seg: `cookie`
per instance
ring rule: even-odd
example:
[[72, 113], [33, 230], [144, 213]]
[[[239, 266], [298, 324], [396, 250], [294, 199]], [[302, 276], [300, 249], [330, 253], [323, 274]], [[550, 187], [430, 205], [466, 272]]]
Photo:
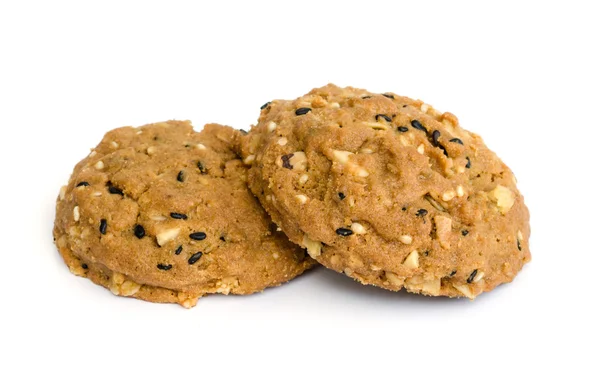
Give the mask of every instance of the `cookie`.
[[481, 137], [461, 128], [455, 115], [439, 112], [423, 102], [391, 93], [375, 94], [365, 90], [327, 85], [293, 101], [277, 100], [263, 106], [257, 125], [241, 140], [240, 153], [249, 168], [248, 178], [250, 187], [275, 222], [292, 241], [306, 248], [311, 256], [325, 266], [362, 282], [394, 291], [404, 288], [411, 292], [435, 296], [474, 297], [512, 279], [530, 259], [529, 242], [529, 214], [512, 172], [484, 143]]
[[189, 122], [169, 121], [135, 128], [123, 127], [108, 132], [98, 146], [76, 166], [67, 186], [62, 188], [57, 203], [54, 236], [58, 249], [72, 273], [85, 277], [111, 290], [115, 295], [128, 296], [154, 302], [173, 302], [188, 307], [194, 306], [200, 296], [211, 293], [249, 294], [289, 281], [311, 267], [314, 261], [279, 232], [246, 186], [246, 169], [232, 149], [240, 133], [232, 128], [218, 125], [207, 125], [201, 133], [195, 132]]

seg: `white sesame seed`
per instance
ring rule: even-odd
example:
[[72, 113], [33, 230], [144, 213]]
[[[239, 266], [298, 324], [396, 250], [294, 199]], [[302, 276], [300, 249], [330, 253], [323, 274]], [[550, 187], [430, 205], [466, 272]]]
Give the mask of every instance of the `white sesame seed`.
[[146, 151], [147, 151], [147, 154], [151, 155], [155, 153], [156, 152], [156, 148], [152, 146], [148, 147]]
[[277, 253], [273, 253], [272, 255], [274, 259], [278, 259], [279, 258], [279, 254]]
[[196, 145], [196, 149], [197, 148], [201, 150], [206, 150], [206, 146], [200, 143]]
[[458, 197], [460, 197], [464, 196], [464, 189], [462, 185], [458, 185], [460, 186], [457, 186], [456, 193]]
[[61, 201], [65, 199], [65, 197], [67, 186], [65, 185], [60, 188], [59, 194], [59, 198]]
[[451, 191], [444, 192], [442, 195], [442, 200], [445, 201], [449, 201], [453, 199], [456, 195], [456, 194], [454, 190], [449, 190]]
[[356, 170], [356, 175], [360, 177], [368, 177], [369, 175], [369, 174], [366, 170], [362, 168], [358, 168], [357, 172]]
[[300, 194], [299, 194], [294, 197], [302, 204], [305, 204], [307, 202], [308, 198], [307, 196]]
[[283, 137], [281, 138], [277, 141], [278, 145], [283, 146], [285, 146], [286, 145], [288, 141], [287, 138]]
[[420, 144], [417, 149], [418, 153], [423, 154], [424, 154], [424, 148], [425, 150], [424, 144]]
[[480, 281], [484, 276], [484, 272], [478, 272], [474, 278], [473, 277], [473, 282], [475, 282], [475, 283]]
[[119, 144], [117, 142], [113, 141], [112, 140], [110, 144], [112, 148], [116, 148], [115, 149], [119, 147]]
[[330, 102], [330, 106], [333, 108], [340, 108], [340, 107], [339, 103], [335, 102], [331, 103]]
[[298, 180], [298, 183], [302, 185], [306, 183], [308, 181], [309, 177], [307, 174], [304, 174], [300, 176]]
[[417, 251], [418, 250], [413, 250], [408, 256], [405, 260], [403, 264], [408, 268], [411, 269], [415, 269], [419, 267], [419, 255]]
[[104, 167], [104, 163], [102, 161], [98, 161], [95, 165], [95, 169], [100, 170], [102, 170]]
[[277, 126], [277, 124], [275, 122], [271, 121], [267, 124], [267, 128], [269, 132], [271, 132], [275, 130]]
[[91, 194], [93, 195], [91, 196], [98, 197], [102, 195], [102, 192], [95, 192]]
[[94, 157], [97, 153], [96, 151], [92, 150], [89, 155], [89, 157]]
[[517, 237], [519, 241], [523, 241], [523, 236], [521, 231], [519, 230], [517, 233]]
[[365, 228], [362, 224], [354, 222], [353, 224], [352, 222], [350, 229], [356, 234], [364, 234], [367, 232]]
[[370, 148], [362, 148], [361, 150], [360, 148], [360, 153], [367, 154], [372, 154], [374, 151]]
[[73, 210], [73, 217], [75, 222], [79, 221], [80, 217], [80, 213], [79, 208], [78, 206], [75, 206]]
[[255, 154], [254, 156], [253, 154], [248, 156], [244, 159], [243, 163], [248, 165], [249, 164], [253, 163], [255, 159]]
[[165, 216], [159, 215], [155, 215], [150, 217], [152, 219], [150, 220], [157, 221], [163, 221], [167, 219]]
[[399, 239], [402, 243], [407, 245], [411, 244], [413, 240], [411, 236], [409, 235], [401, 235]]
[[137, 131], [136, 134], [137, 135], [141, 135], [143, 132], [143, 130], [139, 130], [141, 131]]
[[352, 152], [339, 150], [332, 150], [332, 152], [333, 160], [338, 162], [342, 164], [346, 164], [349, 160], [349, 156], [353, 154]]

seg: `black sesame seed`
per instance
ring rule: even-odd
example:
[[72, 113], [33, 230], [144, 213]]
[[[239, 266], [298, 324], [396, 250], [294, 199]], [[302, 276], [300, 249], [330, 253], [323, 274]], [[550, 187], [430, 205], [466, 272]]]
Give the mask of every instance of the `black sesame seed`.
[[194, 232], [189, 235], [190, 238], [194, 240], [198, 240], [198, 241], [206, 239], [206, 233], [202, 232]]
[[453, 138], [449, 140], [450, 142], [457, 143], [461, 145], [463, 145], [463, 141], [461, 139], [457, 138]]
[[157, 268], [161, 270], [167, 271], [171, 269], [172, 268], [172, 264], [165, 264], [159, 263], [158, 265], [157, 263]]
[[202, 252], [198, 252], [194, 254], [188, 259], [188, 264], [192, 265], [193, 264], [197, 262], [201, 257], [203, 254]]
[[400, 126], [397, 128], [399, 132], [407, 132], [409, 129], [406, 127], [404, 126]]
[[463, 236], [467, 236], [469, 233], [469, 231], [465, 229], [466, 230], [462, 230], [461, 232]]
[[394, 95], [384, 93], [382, 94], [385, 98], [386, 97], [390, 99], [395, 99]]
[[473, 271], [470, 275], [467, 280], [467, 283], [472, 283], [474, 279], [477, 274], [477, 269]]
[[226, 241], [225, 237], [224, 236], [220, 236], [220, 238], [219, 239], [224, 242]]
[[243, 135], [247, 135], [248, 133], [246, 130], [242, 129], [240, 129], [240, 131], [242, 134]]
[[466, 157], [467, 161], [467, 163], [465, 167], [468, 169], [472, 168], [471, 167], [471, 162], [469, 157]]
[[416, 214], [417, 217], [423, 217], [427, 215], [428, 213], [429, 212], [425, 209], [419, 209]]
[[184, 181], [184, 172], [182, 171], [180, 171], [177, 176], [177, 181], [182, 182]]
[[341, 236], [349, 236], [353, 234], [353, 232], [351, 229], [345, 228], [340, 228], [336, 229], [336, 234], [337, 234]]
[[340, 192], [339, 191], [338, 196], [340, 200], [344, 200], [346, 196], [345, 195], [344, 193]]
[[188, 218], [186, 214], [179, 213], [175, 212], [171, 212], [170, 215], [173, 219], [178, 219], [187, 220], [187, 218]]
[[175, 251], [175, 255], [179, 255], [182, 251], [183, 250], [183, 246], [181, 244]]
[[522, 251], [521, 243], [519, 239], [517, 239], [517, 246], [519, 251]]
[[407, 211], [407, 208], [406, 207], [402, 207], [402, 211]]
[[106, 234], [107, 230], [107, 220], [105, 219], [101, 219], [100, 223], [99, 228], [101, 234]]
[[123, 196], [124, 194], [122, 190], [118, 188], [111, 185], [109, 185], [108, 188], [109, 193], [111, 194], [115, 194]]
[[454, 276], [457, 272], [457, 270], [453, 270], [450, 274], [449, 277], [450, 277]]
[[80, 265], [82, 266], [81, 267], [84, 269], [88, 269], [88, 265], [84, 263]]
[[78, 187], [83, 186], [85, 187], [89, 186], [89, 183], [85, 181], [83, 181], [79, 183], [75, 186]]
[[300, 108], [295, 111], [295, 114], [298, 116], [306, 114], [312, 110], [311, 108]]
[[424, 132], [427, 133], [427, 129], [417, 120], [412, 120], [411, 123], [412, 127], [416, 129]]
[[434, 146], [439, 146], [439, 139], [441, 135], [441, 134], [439, 130], [434, 130], [432, 134], [432, 141]]
[[271, 103], [272, 102], [267, 102], [261, 106], [260, 109], [262, 110], [268, 107]]
[[368, 95], [366, 96], [362, 96], [361, 98], [363, 99], [367, 99], [372, 98], [372, 97]]
[[134, 234], [138, 239], [142, 239], [145, 235], [145, 230], [143, 226], [138, 224], [138, 225], [135, 226], [134, 230]]
[[393, 119], [388, 116], [384, 114], [377, 114], [375, 117], [376, 122], [379, 118], [382, 118], [386, 120], [387, 122], [391, 122], [392, 120]]
[[198, 161], [197, 164], [198, 169], [199, 169], [201, 174], [206, 174], [207, 172], [207, 171], [205, 167], [201, 161]]
[[288, 169], [292, 169], [294, 167], [289, 163], [290, 159], [295, 155], [292, 153], [284, 155], [281, 158], [283, 167]]

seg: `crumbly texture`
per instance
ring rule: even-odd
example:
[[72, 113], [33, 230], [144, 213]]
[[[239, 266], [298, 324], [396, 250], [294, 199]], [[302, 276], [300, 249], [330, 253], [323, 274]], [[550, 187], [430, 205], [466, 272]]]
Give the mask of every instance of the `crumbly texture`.
[[72, 273], [85, 277], [109, 289], [116, 295], [129, 296], [155, 302], [175, 302], [187, 307], [194, 306], [200, 296], [210, 293], [248, 294], [289, 281], [310, 267], [314, 263], [303, 250], [289, 241], [274, 225], [246, 186], [246, 169], [232, 149], [238, 140], [239, 131], [221, 125], [208, 125], [198, 134], [187, 121], [169, 121], [135, 128], [123, 127], [108, 132], [98, 146], [76, 166], [68, 184], [62, 188], [57, 203], [54, 236], [58, 249]]
[[250, 167], [248, 178], [251, 189], [276, 223], [292, 241], [304, 247], [319, 263], [362, 282], [395, 291], [405, 288], [409, 291], [428, 295], [472, 298], [503, 283], [510, 282], [529, 259], [529, 214], [512, 172], [484, 143], [478, 135], [462, 129], [454, 115], [440, 112], [423, 102], [391, 93], [375, 94], [365, 90], [327, 85], [293, 101], [276, 100], [263, 106], [258, 123], [241, 141], [240, 151], [245, 163]]

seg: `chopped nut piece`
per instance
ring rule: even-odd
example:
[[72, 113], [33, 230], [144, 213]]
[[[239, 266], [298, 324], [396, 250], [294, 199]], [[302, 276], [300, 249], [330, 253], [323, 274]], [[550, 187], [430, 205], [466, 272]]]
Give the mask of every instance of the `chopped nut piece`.
[[134, 282], [126, 279], [124, 275], [114, 272], [111, 277], [109, 287], [110, 290], [113, 294], [121, 296], [131, 296], [138, 292], [141, 287], [141, 285]]
[[413, 240], [411, 236], [409, 235], [403, 235], [399, 237], [399, 241], [407, 245], [411, 244]]
[[302, 245], [306, 248], [309, 255], [314, 259], [315, 259], [321, 255], [322, 245], [322, 243], [311, 239], [305, 234], [303, 238]]
[[415, 269], [419, 267], [419, 254], [417, 250], [413, 250], [404, 261], [403, 265], [410, 269]]
[[299, 177], [298, 182], [298, 183], [302, 185], [306, 183], [307, 182], [309, 177], [308, 176], [307, 174], [303, 174], [303, 175]]
[[346, 164], [348, 162], [350, 154], [351, 155], [353, 155], [353, 153], [348, 151], [334, 150], [332, 150], [332, 154], [333, 160], [338, 162], [342, 164]]
[[386, 279], [393, 285], [398, 286], [402, 286], [404, 283], [404, 279], [399, 277], [398, 276], [398, 275], [392, 272], [387, 272], [386, 270], [385, 275]]
[[216, 286], [217, 286], [216, 293], [221, 293], [227, 295], [230, 293], [232, 289], [234, 289], [239, 286], [239, 281], [237, 278], [233, 277], [227, 277], [219, 281], [217, 281]]
[[80, 217], [80, 213], [79, 208], [78, 206], [75, 206], [73, 210], [73, 217], [75, 222], [79, 221]]
[[151, 146], [146, 149], [147, 154], [151, 155], [155, 153], [156, 153], [156, 147], [152, 146]]
[[456, 191], [457, 196], [460, 197], [464, 196], [465, 192], [464, 194], [464, 189], [462, 185], [458, 185], [460, 186], [457, 186]]
[[114, 141], [111, 141], [110, 146], [111, 144], [111, 147], [116, 149], [117, 148], [119, 147], [118, 143]]
[[465, 296], [472, 300], [476, 297], [475, 296], [472, 291], [470, 286], [465, 284], [461, 285], [457, 285], [453, 284], [453, 287], [463, 294]]
[[65, 199], [66, 189], [67, 191], [67, 186], [65, 185], [60, 188], [59, 194], [59, 198], [61, 201]]
[[523, 236], [521, 231], [519, 230], [518, 229], [517, 236], [518, 240], [523, 241]]
[[506, 214], [513, 206], [515, 201], [514, 197], [514, 193], [509, 189], [501, 185], [497, 185], [495, 189], [489, 192], [488, 194], [491, 200], [495, 202], [499, 210], [502, 214]]
[[364, 168], [357, 166], [355, 168], [354, 166], [354, 171], [357, 176], [362, 177], [368, 177], [369, 175], [369, 174]]
[[305, 153], [301, 151], [297, 151], [299, 152], [294, 152], [292, 157], [289, 160], [289, 164], [292, 166], [293, 170], [302, 171], [306, 170], [307, 166], [307, 157]]
[[275, 130], [277, 126], [277, 124], [275, 122], [271, 121], [267, 124], [267, 128], [269, 132], [271, 132]]
[[94, 165], [95, 169], [100, 170], [102, 170], [104, 167], [104, 163], [101, 161], [99, 161]]
[[307, 196], [300, 194], [299, 194], [294, 197], [302, 204], [305, 204], [307, 202], [308, 198]]
[[355, 223], [352, 223], [350, 229], [356, 234], [365, 234], [366, 232], [366, 230], [364, 226], [359, 223]]
[[158, 245], [161, 246], [170, 241], [174, 239], [178, 236], [180, 232], [180, 228], [172, 228], [161, 232], [156, 236]]
[[253, 154], [249, 155], [243, 160], [244, 165], [245, 164], [248, 165], [253, 163], [255, 159], [255, 155]]
[[434, 217], [436, 229], [436, 235], [442, 247], [447, 249], [451, 246], [449, 240], [451, 235], [452, 223], [452, 219], [442, 215], [438, 215]]
[[332, 108], [340, 108], [340, 104], [336, 102], [333, 102], [329, 104]]
[[425, 148], [424, 144], [420, 144], [417, 148], [418, 153], [420, 154], [424, 154], [424, 150]]
[[455, 191], [453, 190], [449, 190], [451, 191], [447, 191], [442, 194], [442, 200], [445, 201], [449, 201], [453, 199], [456, 195]]
[[436, 280], [427, 281], [423, 283], [421, 287], [421, 291], [427, 294], [429, 294], [433, 296], [437, 296], [440, 294], [441, 284], [441, 279], [434, 279]]

